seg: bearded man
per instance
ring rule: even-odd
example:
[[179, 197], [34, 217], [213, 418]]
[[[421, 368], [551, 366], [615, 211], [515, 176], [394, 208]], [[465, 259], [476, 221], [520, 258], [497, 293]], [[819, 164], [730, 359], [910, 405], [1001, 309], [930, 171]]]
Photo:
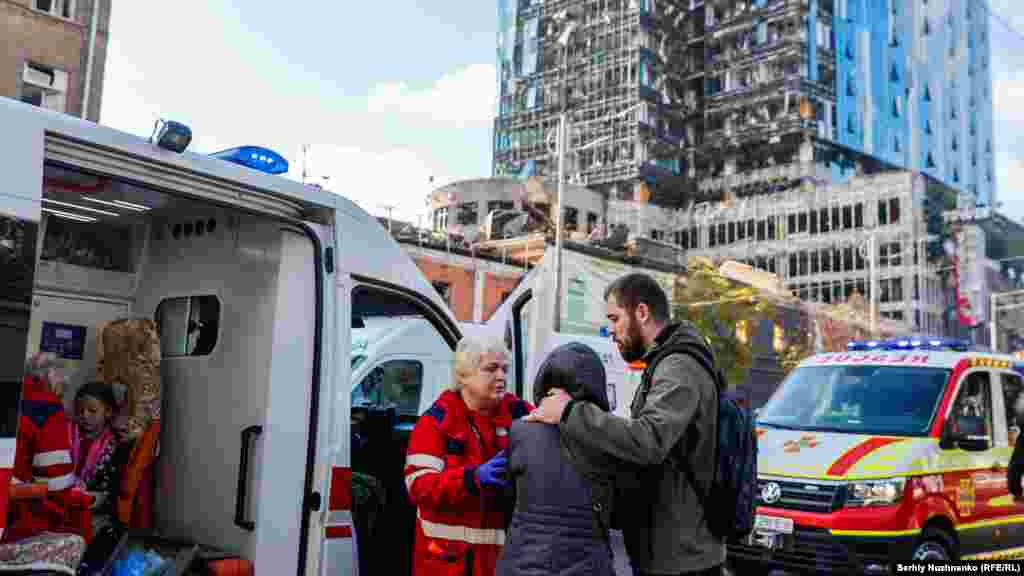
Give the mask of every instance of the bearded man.
[[606, 311], [619, 352], [627, 363], [642, 361], [646, 364], [642, 382], [632, 402], [629, 419], [617, 416], [589, 402], [574, 400], [563, 390], [552, 390], [527, 420], [559, 425], [561, 433], [591, 450], [606, 453], [624, 464], [616, 481], [616, 502], [626, 503], [613, 511], [613, 524], [621, 528], [634, 575], [720, 575], [726, 554], [724, 543], [710, 531], [707, 519], [714, 511], [704, 509], [701, 496], [711, 488], [717, 439], [717, 395], [725, 389], [725, 381], [707, 342], [691, 324], [684, 322], [671, 323], [667, 294], [651, 276], [635, 272], [615, 280], [605, 292]]

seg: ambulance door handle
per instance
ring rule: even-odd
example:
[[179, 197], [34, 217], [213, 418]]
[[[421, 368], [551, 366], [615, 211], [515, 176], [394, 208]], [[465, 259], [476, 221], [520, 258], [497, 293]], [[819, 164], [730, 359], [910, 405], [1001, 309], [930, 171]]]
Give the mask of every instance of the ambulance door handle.
[[244, 530], [253, 531], [255, 527], [254, 521], [245, 519], [247, 501], [249, 461], [249, 453], [253, 437], [261, 435], [263, 430], [262, 426], [254, 425], [243, 429], [241, 433], [241, 439], [240, 458], [238, 476], [238, 484], [236, 495], [235, 524]]

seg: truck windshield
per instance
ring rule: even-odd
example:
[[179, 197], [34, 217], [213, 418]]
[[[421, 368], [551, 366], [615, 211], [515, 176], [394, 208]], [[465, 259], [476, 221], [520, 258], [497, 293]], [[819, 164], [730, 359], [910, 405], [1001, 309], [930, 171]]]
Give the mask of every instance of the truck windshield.
[[881, 434], [905, 436], [926, 436], [950, 373], [946, 368], [851, 365], [847, 366], [807, 366], [798, 368], [789, 376], [759, 413], [758, 425], [801, 430], [828, 431], [859, 434]]

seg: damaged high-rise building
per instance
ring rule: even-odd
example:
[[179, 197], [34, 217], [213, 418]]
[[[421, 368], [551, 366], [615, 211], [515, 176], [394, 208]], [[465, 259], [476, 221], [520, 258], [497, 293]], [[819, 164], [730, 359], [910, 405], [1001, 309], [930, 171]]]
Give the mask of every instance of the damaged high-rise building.
[[857, 173], [899, 168], [922, 172], [985, 205], [995, 201], [988, 3], [964, 0], [499, 0], [498, 81], [499, 107], [494, 129], [494, 175], [555, 175], [558, 163], [554, 153], [559, 113], [567, 108], [571, 124], [567, 174], [572, 181], [612, 193], [612, 198], [647, 200], [667, 204], [769, 193], [808, 178], [837, 182]]

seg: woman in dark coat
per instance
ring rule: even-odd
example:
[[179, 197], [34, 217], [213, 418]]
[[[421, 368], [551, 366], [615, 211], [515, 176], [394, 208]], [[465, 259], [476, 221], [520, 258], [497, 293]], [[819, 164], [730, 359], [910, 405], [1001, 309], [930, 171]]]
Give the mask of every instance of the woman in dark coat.
[[[508, 453], [508, 471], [515, 488], [515, 505], [507, 542], [497, 566], [497, 576], [614, 576], [613, 556], [608, 539], [613, 502], [612, 459], [607, 455], [587, 452], [580, 445], [561, 435], [557, 426], [516, 420], [510, 430]], [[609, 410], [605, 370], [600, 357], [587, 345], [574, 343], [557, 347], [540, 367], [534, 389], [536, 405], [553, 388], [564, 389], [574, 398], [591, 402], [605, 411]]]

